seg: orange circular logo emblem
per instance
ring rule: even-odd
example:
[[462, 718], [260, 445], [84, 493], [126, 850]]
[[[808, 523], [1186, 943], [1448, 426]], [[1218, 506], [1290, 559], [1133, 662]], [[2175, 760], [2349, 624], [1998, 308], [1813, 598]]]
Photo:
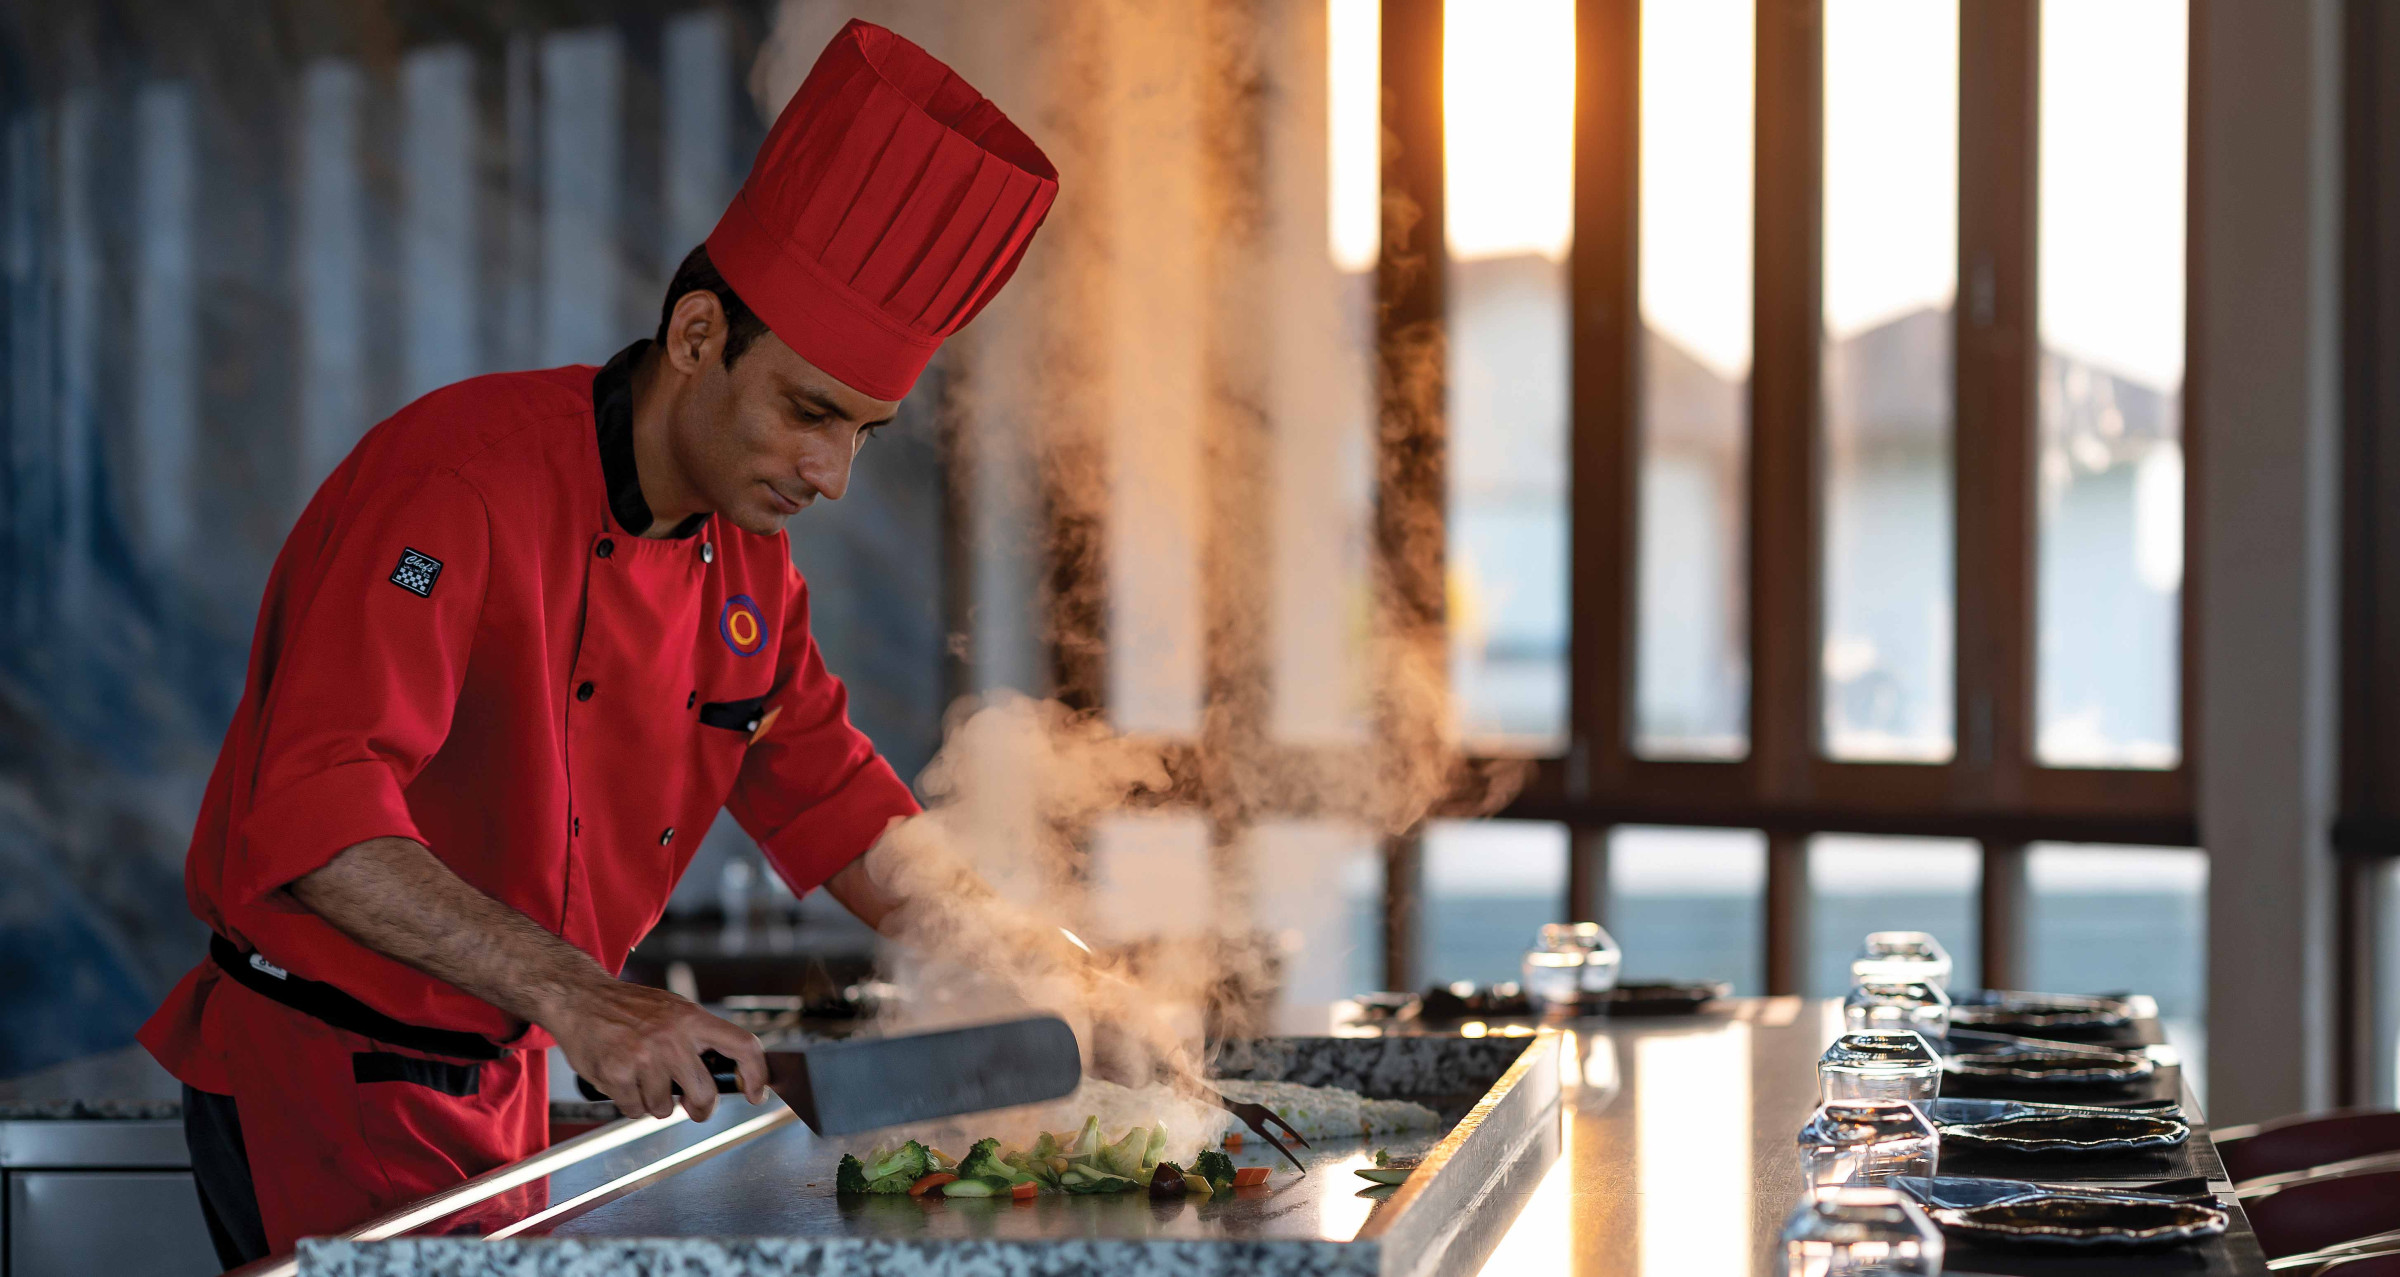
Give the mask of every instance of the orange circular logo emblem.
[[748, 595], [735, 595], [726, 602], [720, 617], [720, 632], [727, 644], [739, 656], [751, 656], [763, 649], [767, 636], [767, 628], [763, 615], [755, 602]]

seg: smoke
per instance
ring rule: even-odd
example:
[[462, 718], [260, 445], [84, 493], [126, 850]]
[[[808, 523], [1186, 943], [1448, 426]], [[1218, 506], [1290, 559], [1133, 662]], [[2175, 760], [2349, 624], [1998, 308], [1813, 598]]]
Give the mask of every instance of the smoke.
[[[1165, 5], [1123, 0], [864, 0], [854, 5], [784, 0], [751, 83], [763, 116], [780, 109], [823, 43], [850, 13], [892, 26], [956, 68], [1040, 142], [1063, 173], [1060, 200], [1010, 288], [945, 353], [953, 462], [972, 475], [977, 598], [965, 646], [985, 685], [1053, 686], [1049, 700], [999, 690], [961, 701], [919, 786], [928, 810], [890, 830], [868, 861], [880, 883], [911, 902], [885, 924], [887, 974], [901, 989], [891, 1027], [928, 1027], [1036, 1007], [1074, 1025], [1092, 1070], [1128, 1082], [1202, 1077], [1204, 1041], [1266, 1030], [1287, 954], [1257, 926], [1260, 898], [1304, 877], [1297, 864], [1255, 864], [1260, 821], [1333, 819], [1372, 836], [1407, 833], [1436, 811], [1491, 810], [1515, 792], [1517, 770], [1468, 771], [1455, 738], [1441, 618], [1441, 500], [1371, 518], [1375, 488], [1408, 482], [1376, 435], [1439, 417], [1439, 335], [1418, 342], [1376, 403], [1369, 284], [1334, 267], [1326, 245], [1324, 6], [1304, 0], [1227, 0]], [[1146, 812], [1198, 815], [1205, 837], [1165, 861], [1193, 866], [1196, 889], [1140, 882], [1205, 924], [1130, 935], [1093, 863], [1095, 830]], [[1210, 1133], [1224, 1115], [1145, 1094], [1182, 1143]], [[1014, 1139], [1067, 1120], [1023, 1114], [975, 1122]]]

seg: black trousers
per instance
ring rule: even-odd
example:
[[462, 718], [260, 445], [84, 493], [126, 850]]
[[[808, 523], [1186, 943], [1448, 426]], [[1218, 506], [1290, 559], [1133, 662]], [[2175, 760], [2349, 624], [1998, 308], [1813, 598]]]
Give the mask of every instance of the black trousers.
[[200, 1091], [187, 1084], [183, 1086], [183, 1120], [192, 1169], [204, 1218], [221, 1264], [228, 1270], [268, 1257], [269, 1251], [233, 1097]]

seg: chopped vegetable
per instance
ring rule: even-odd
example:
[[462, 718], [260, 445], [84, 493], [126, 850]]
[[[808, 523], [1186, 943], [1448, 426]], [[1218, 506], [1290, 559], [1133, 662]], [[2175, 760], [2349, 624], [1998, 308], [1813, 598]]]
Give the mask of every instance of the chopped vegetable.
[[1224, 1150], [1205, 1148], [1189, 1166], [1165, 1160], [1170, 1135], [1164, 1123], [1136, 1125], [1108, 1139], [1094, 1114], [1073, 1132], [1039, 1132], [1029, 1148], [1005, 1148], [993, 1137], [976, 1141], [960, 1159], [915, 1141], [841, 1158], [835, 1186], [840, 1193], [1029, 1200], [1046, 1193], [1109, 1194], [1148, 1189], [1156, 1198], [1171, 1199], [1190, 1194], [1209, 1195], [1268, 1182], [1268, 1167], [1236, 1168]]
[[1355, 1168], [1355, 1173], [1372, 1182], [1385, 1185], [1395, 1185], [1405, 1181], [1422, 1160], [1415, 1156], [1392, 1157], [1382, 1150], [1378, 1150], [1375, 1166]]
[[1009, 1165], [999, 1156], [997, 1139], [986, 1138], [976, 1143], [966, 1158], [957, 1165], [960, 1177], [995, 1179], [1012, 1186], [1019, 1182], [1029, 1182], [1034, 1178], [1030, 1173]]
[[852, 1155], [844, 1155], [837, 1172], [837, 1192], [905, 1195], [918, 1179], [931, 1172], [933, 1168], [927, 1148], [912, 1140], [895, 1150], [876, 1149], [865, 1160]]
[[1224, 1148], [1234, 1151], [1238, 1151], [1242, 1148], [1245, 1138], [1241, 1131], [1229, 1131], [1224, 1136], [1222, 1142]]
[[1222, 1187], [1230, 1186], [1234, 1178], [1235, 1168], [1229, 1156], [1219, 1150], [1203, 1150], [1196, 1159], [1191, 1169], [1215, 1186]]
[[1389, 1166], [1391, 1159], [1388, 1148], [1378, 1148], [1373, 1155], [1373, 1163], [1378, 1166]]

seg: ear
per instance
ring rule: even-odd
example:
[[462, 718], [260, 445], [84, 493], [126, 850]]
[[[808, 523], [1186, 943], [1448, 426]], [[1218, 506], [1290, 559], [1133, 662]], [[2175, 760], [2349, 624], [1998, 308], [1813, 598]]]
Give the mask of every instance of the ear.
[[688, 377], [720, 364], [729, 323], [719, 299], [710, 291], [699, 289], [687, 293], [678, 299], [670, 315], [664, 354], [669, 364]]

